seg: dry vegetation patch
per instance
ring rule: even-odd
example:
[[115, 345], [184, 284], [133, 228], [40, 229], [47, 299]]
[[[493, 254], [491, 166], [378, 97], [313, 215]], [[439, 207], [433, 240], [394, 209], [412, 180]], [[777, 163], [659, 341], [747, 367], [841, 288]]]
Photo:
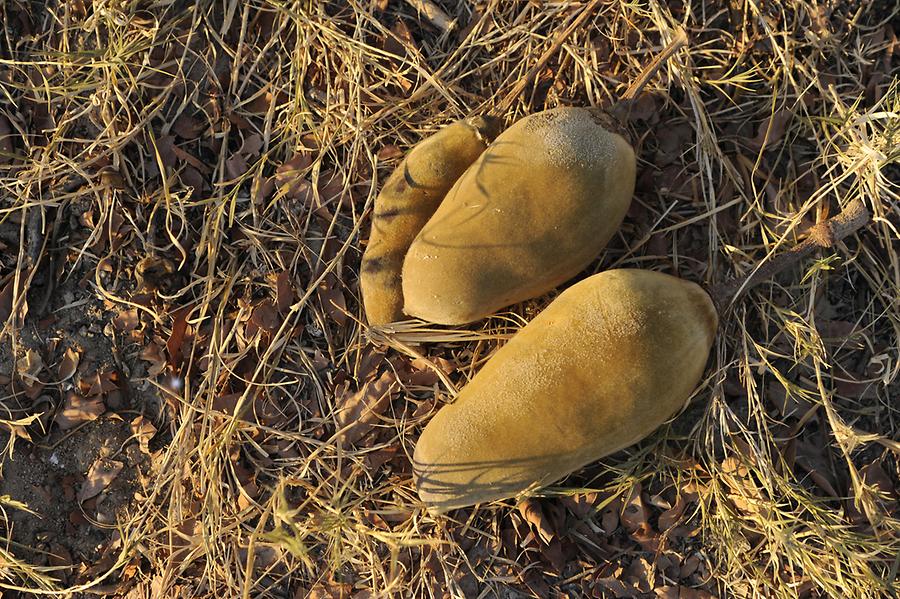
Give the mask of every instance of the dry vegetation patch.
[[[898, 590], [900, 398], [900, 105], [898, 13], [894, 2], [713, 2], [299, 1], [7, 0], [0, 4], [0, 425], [4, 450], [0, 488], [0, 588], [48, 594], [252, 597], [494, 596], [525, 597], [885, 596]], [[874, 215], [873, 225], [830, 254], [749, 293], [726, 316], [703, 384], [684, 413], [640, 444], [594, 464], [520, 505], [497, 503], [433, 518], [422, 511], [411, 482], [410, 455], [422, 426], [514, 332], [551, 301], [542, 297], [461, 330], [407, 322], [374, 335], [360, 323], [359, 267], [374, 196], [404, 152], [425, 135], [467, 114], [497, 112], [507, 120], [559, 105], [610, 106], [681, 27], [691, 40], [645, 88], [625, 117], [639, 157], [636, 198], [621, 230], [585, 275], [613, 266], [651, 268], [701, 283], [725, 281], [796, 241], [806, 228], [859, 197]]]

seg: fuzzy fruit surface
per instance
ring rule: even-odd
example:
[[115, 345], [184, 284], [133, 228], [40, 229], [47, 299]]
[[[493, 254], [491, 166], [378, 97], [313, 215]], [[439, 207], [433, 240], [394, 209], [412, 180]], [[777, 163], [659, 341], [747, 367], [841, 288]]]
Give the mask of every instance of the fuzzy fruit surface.
[[553, 483], [589, 463], [641, 440], [680, 410], [701, 380], [719, 321], [710, 297], [699, 285], [668, 275], [645, 270], [619, 269], [596, 274], [567, 289], [507, 343], [484, 366], [452, 403], [442, 408], [426, 426], [415, 448], [413, 464], [418, 492], [422, 500], [435, 512], [516, 496], [527, 490]]
[[370, 325], [379, 325], [403, 319], [403, 300], [400, 280], [403, 259], [411, 242], [434, 212], [450, 188], [485, 149], [488, 144], [499, 132], [500, 122], [497, 118], [477, 116], [461, 120], [447, 126], [414, 146], [388, 179], [375, 201], [369, 242], [362, 259], [360, 283], [367, 319]]
[[405, 313], [439, 324], [462, 324], [483, 318], [505, 307], [546, 293], [583, 270], [600, 253], [621, 223], [631, 201], [635, 183], [635, 155], [627, 140], [605, 128], [602, 114], [587, 108], [558, 108], [524, 117], [499, 135], [459, 179], [412, 242], [404, 260], [402, 282]]

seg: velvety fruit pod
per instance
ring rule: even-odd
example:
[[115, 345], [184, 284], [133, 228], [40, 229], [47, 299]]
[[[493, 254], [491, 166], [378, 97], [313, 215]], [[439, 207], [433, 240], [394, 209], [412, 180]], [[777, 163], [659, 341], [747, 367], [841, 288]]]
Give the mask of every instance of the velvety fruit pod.
[[635, 154], [626, 139], [606, 129], [607, 118], [599, 111], [583, 108], [559, 108], [524, 117], [502, 133], [460, 178], [409, 247], [404, 263], [402, 281], [405, 313], [436, 323], [460, 324], [484, 318], [501, 308], [545, 293], [579, 273], [594, 260], [622, 222], [631, 200], [635, 183]]
[[492, 117], [472, 117], [451, 124], [417, 144], [408, 154], [388, 179], [375, 201], [369, 242], [362, 259], [360, 285], [367, 318], [370, 325], [379, 325], [403, 319], [403, 301], [400, 280], [403, 259], [411, 242], [434, 212], [450, 188], [483, 151], [499, 131], [501, 121]]
[[558, 480], [589, 463], [641, 440], [682, 408], [702, 377], [719, 321], [710, 296], [698, 285], [664, 274], [643, 270], [619, 269], [596, 274], [570, 287], [500, 349], [462, 390], [454, 402], [440, 409], [423, 431], [415, 449], [413, 462], [418, 492], [422, 500], [435, 512], [511, 497]]

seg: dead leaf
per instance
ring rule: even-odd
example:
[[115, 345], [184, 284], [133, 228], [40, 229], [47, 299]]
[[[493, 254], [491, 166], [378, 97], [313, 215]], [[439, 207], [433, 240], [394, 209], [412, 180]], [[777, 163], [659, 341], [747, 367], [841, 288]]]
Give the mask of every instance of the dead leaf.
[[323, 309], [327, 315], [339, 325], [345, 325], [348, 319], [347, 314], [346, 301], [340, 284], [334, 276], [327, 276], [323, 282], [317, 287], [317, 294]]
[[604, 532], [608, 535], [613, 533], [618, 528], [620, 521], [619, 513], [622, 505], [622, 500], [621, 496], [617, 496], [607, 504], [603, 509], [601, 519], [601, 526]]
[[642, 526], [647, 524], [648, 518], [648, 511], [641, 498], [642, 486], [639, 482], [634, 485], [628, 498], [625, 502], [624, 508], [620, 517], [623, 525], [629, 532], [634, 532], [642, 528]]
[[716, 599], [714, 595], [702, 589], [696, 589], [684, 586], [678, 586], [678, 599]]
[[173, 317], [172, 331], [166, 343], [166, 348], [168, 356], [168, 362], [176, 371], [180, 371], [183, 362], [182, 345], [187, 327], [187, 319], [193, 306], [186, 306], [174, 312]]
[[251, 315], [250, 321], [260, 329], [270, 333], [278, 329], [282, 321], [278, 314], [274, 305], [271, 300], [266, 299], [259, 302], [254, 308]]
[[28, 349], [23, 357], [16, 361], [16, 369], [19, 376], [26, 385], [33, 386], [37, 384], [44, 384], [38, 378], [38, 374], [43, 368], [43, 361], [39, 351], [32, 349]]
[[230, 393], [217, 396], [213, 401], [212, 408], [214, 410], [230, 416], [234, 415], [239, 401], [243, 394], [243, 393], [238, 392], [236, 393]]
[[82, 423], [96, 419], [106, 411], [106, 407], [100, 397], [96, 397], [86, 398], [71, 391], [66, 396], [62, 409], [57, 414], [55, 418], [55, 422], [63, 431], [74, 427]]
[[389, 404], [392, 393], [396, 390], [397, 381], [393, 371], [387, 370], [375, 381], [364, 383], [361, 389], [355, 393], [339, 400], [339, 406], [335, 413], [335, 419], [339, 433], [337, 437], [345, 443], [351, 444], [356, 442], [371, 430]]
[[113, 320], [113, 324], [116, 330], [123, 332], [129, 332], [137, 328], [139, 320], [137, 307], [132, 309], [119, 311]]
[[263, 145], [263, 138], [257, 133], [253, 133], [244, 138], [242, 145], [238, 152], [243, 155], [253, 158], [259, 155]]
[[293, 199], [306, 199], [311, 186], [305, 175], [306, 170], [313, 164], [313, 154], [309, 151], [296, 153], [288, 160], [281, 165], [277, 167], [274, 178], [276, 187], [287, 197]]
[[205, 181], [203, 175], [197, 169], [190, 165], [186, 165], [179, 174], [179, 178], [184, 185], [191, 188], [191, 199], [199, 199], [203, 191]]
[[192, 140], [196, 138], [202, 133], [206, 126], [205, 122], [195, 118], [186, 112], [182, 112], [172, 125], [171, 130], [181, 137], [186, 140]]
[[668, 530], [677, 524], [680, 520], [689, 502], [697, 500], [697, 493], [682, 491], [678, 496], [674, 505], [661, 514], [658, 521], [658, 527], [661, 532]]
[[679, 599], [679, 586], [662, 586], [654, 589], [654, 593], [655, 593], [658, 599]]
[[141, 452], [150, 456], [149, 443], [155, 435], [157, 431], [156, 427], [143, 415], [139, 415], [131, 421], [130, 426], [133, 435], [138, 441]]
[[787, 389], [777, 380], [770, 380], [766, 386], [766, 396], [779, 410], [784, 417], [791, 416], [796, 418], [800, 418], [810, 410], [815, 404], [796, 393]]
[[638, 588], [643, 592], [648, 593], [652, 590], [655, 585], [653, 583], [653, 568], [647, 560], [641, 556], [637, 556], [632, 562], [628, 569], [628, 574], [627, 579], [635, 583]]
[[400, 448], [397, 444], [392, 446], [387, 446], [366, 454], [364, 460], [367, 472], [375, 473], [379, 471], [382, 466], [397, 456]]
[[0, 325], [5, 324], [12, 314], [14, 285], [15, 281], [14, 278], [11, 278], [0, 290]]
[[69, 573], [73, 564], [71, 553], [62, 545], [56, 542], [50, 543], [50, 551], [48, 556], [48, 560], [51, 566], [59, 569], [58, 572]]
[[681, 564], [679, 572], [679, 578], [684, 579], [688, 578], [698, 571], [701, 561], [697, 555], [691, 555]]
[[395, 145], [391, 144], [383, 147], [377, 152], [377, 156], [379, 161], [386, 161], [401, 157], [403, 156], [403, 150]]
[[780, 109], [758, 125], [756, 137], [747, 143], [753, 149], [759, 151], [777, 143], [782, 139], [792, 116], [792, 112], [786, 109]]
[[[611, 593], [616, 599], [637, 597], [641, 595], [640, 590], [633, 586], [622, 581], [615, 575], [610, 577], [598, 578], [595, 582]], [[619, 568], [617, 574], [621, 572], [621, 568]]]
[[839, 493], [835, 489], [835, 478], [828, 460], [825, 448], [819, 447], [812, 443], [798, 439], [796, 443], [796, 452], [795, 465], [806, 472], [811, 480], [830, 497], [838, 497]]
[[291, 273], [286, 270], [279, 273], [276, 277], [276, 307], [279, 313], [283, 315], [287, 313], [290, 307], [293, 303], [295, 299], [295, 295], [291, 279]]
[[562, 497], [561, 502], [577, 519], [587, 519], [593, 512], [599, 496], [595, 491], [588, 493]]
[[121, 462], [100, 458], [90, 468], [86, 479], [80, 488], [77, 499], [78, 503], [82, 503], [89, 499], [98, 495], [108, 486], [112, 483], [122, 470], [125, 465]]
[[59, 366], [58, 375], [59, 382], [65, 381], [75, 375], [80, 359], [80, 354], [74, 348], [70, 347], [66, 349], [66, 350]]
[[118, 374], [116, 370], [109, 370], [105, 369], [95, 372], [91, 377], [83, 377], [79, 382], [79, 388], [85, 396], [98, 396], [107, 394], [119, 388], [118, 385]]
[[162, 344], [154, 341], [145, 346], [140, 354], [140, 358], [150, 363], [148, 370], [148, 375], [153, 378], [163, 372], [166, 366], [166, 361], [163, 355]]
[[555, 535], [553, 530], [548, 520], [545, 516], [541, 506], [539, 502], [532, 498], [528, 498], [519, 503], [518, 508], [519, 512], [522, 516], [536, 531], [541, 539], [547, 544], [551, 542]]
[[523, 578], [522, 583], [537, 597], [551, 597], [551, 590], [544, 576], [534, 569], [529, 569]]
[[242, 176], [249, 168], [247, 161], [241, 154], [235, 153], [225, 161], [225, 169], [228, 176], [231, 180], [235, 180]]

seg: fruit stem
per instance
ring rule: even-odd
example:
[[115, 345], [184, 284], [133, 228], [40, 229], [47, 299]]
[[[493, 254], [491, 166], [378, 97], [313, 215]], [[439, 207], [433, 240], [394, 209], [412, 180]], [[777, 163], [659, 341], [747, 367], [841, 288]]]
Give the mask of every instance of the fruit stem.
[[779, 273], [800, 262], [818, 248], [829, 249], [834, 247], [842, 240], [867, 225], [871, 217], [862, 200], [856, 199], [849, 203], [841, 213], [811, 227], [805, 239], [794, 247], [768, 260], [762, 261], [748, 274], [711, 287], [708, 291], [720, 315], [727, 311], [740, 296], [753, 287], [772, 278]]

